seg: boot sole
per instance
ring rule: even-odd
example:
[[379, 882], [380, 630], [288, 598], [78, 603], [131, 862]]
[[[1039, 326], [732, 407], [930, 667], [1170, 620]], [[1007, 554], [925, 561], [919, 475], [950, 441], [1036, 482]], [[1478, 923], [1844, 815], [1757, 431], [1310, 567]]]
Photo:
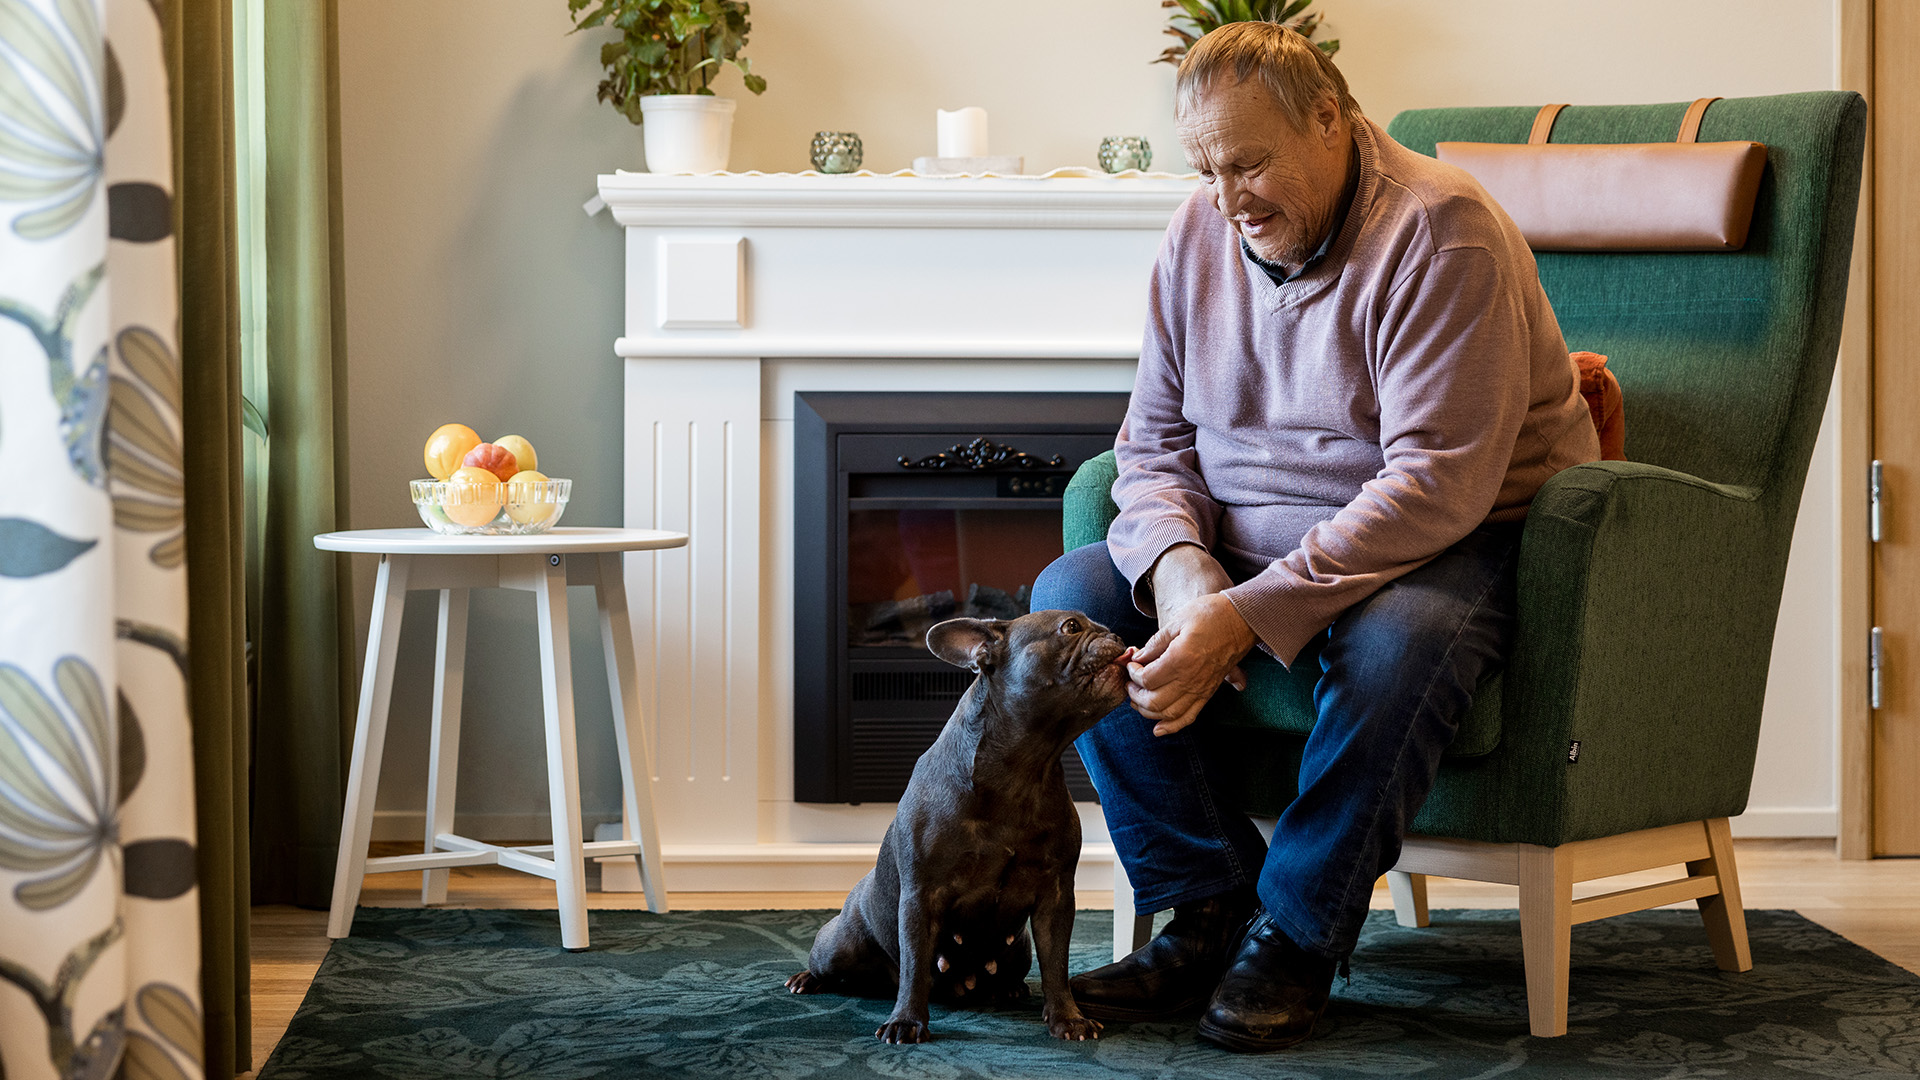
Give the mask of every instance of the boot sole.
[[1241, 1053], [1264, 1053], [1286, 1049], [1306, 1041], [1312, 1033], [1312, 1026], [1297, 1035], [1282, 1039], [1260, 1039], [1235, 1031], [1224, 1030], [1203, 1020], [1198, 1024], [1198, 1034], [1202, 1039], [1228, 1050]]

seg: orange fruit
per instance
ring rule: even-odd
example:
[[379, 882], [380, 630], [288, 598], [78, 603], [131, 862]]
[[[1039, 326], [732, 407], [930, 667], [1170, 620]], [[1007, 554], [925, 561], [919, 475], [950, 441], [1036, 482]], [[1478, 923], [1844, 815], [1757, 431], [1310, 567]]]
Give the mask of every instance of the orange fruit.
[[462, 424], [452, 423], [437, 428], [425, 443], [424, 462], [429, 473], [436, 481], [446, 481], [461, 466], [466, 454], [482, 442], [474, 430]]
[[486, 526], [498, 516], [505, 502], [505, 487], [492, 472], [480, 467], [460, 467], [448, 477], [444, 508], [447, 518], [456, 524], [468, 527]]

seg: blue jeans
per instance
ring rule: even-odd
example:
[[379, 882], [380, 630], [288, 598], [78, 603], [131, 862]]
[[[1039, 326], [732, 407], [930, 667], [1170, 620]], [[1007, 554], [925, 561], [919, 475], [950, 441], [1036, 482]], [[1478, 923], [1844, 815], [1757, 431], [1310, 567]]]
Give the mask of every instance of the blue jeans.
[[[1487, 526], [1343, 612], [1297, 661], [1320, 665], [1314, 696], [1317, 719], [1304, 748], [1296, 796], [1278, 820], [1271, 843], [1222, 795], [1217, 754], [1231, 752], [1230, 739], [1210, 739], [1205, 715], [1188, 729], [1159, 738], [1130, 704], [1121, 705], [1075, 743], [1099, 793], [1116, 849], [1134, 887], [1137, 910], [1156, 911], [1253, 883], [1267, 912], [1300, 948], [1330, 958], [1342, 958], [1354, 949], [1376, 880], [1396, 862], [1405, 832], [1425, 801], [1442, 758], [1481, 680], [1503, 663], [1513, 637], [1519, 525]], [[1069, 551], [1045, 570], [1032, 589], [1032, 608], [1082, 610], [1134, 645], [1144, 644], [1157, 625], [1133, 606], [1131, 586], [1114, 566], [1104, 542]], [[1257, 650], [1247, 663], [1273, 663]]]

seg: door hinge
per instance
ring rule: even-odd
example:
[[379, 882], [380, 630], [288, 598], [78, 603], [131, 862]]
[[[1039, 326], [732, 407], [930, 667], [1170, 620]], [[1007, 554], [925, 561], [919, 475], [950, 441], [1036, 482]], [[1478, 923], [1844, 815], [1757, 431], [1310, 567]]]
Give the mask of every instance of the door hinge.
[[1869, 709], [1880, 709], [1882, 702], [1882, 675], [1883, 653], [1882, 628], [1873, 626], [1870, 633], [1869, 662]]
[[1873, 459], [1870, 466], [1869, 485], [1869, 537], [1871, 542], [1876, 543], [1882, 541], [1883, 525], [1883, 476], [1882, 461]]

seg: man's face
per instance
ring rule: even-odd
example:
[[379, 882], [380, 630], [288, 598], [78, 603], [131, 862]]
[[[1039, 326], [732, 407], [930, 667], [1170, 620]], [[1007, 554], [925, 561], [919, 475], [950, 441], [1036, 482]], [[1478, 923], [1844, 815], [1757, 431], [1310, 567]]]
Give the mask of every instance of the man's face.
[[1350, 129], [1334, 101], [1328, 98], [1316, 107], [1307, 134], [1296, 131], [1264, 85], [1254, 78], [1235, 82], [1218, 81], [1203, 87], [1192, 105], [1176, 121], [1176, 131], [1191, 167], [1200, 173], [1217, 210], [1261, 258], [1295, 268], [1303, 264], [1330, 228], [1346, 185], [1350, 160], [1354, 153]]

